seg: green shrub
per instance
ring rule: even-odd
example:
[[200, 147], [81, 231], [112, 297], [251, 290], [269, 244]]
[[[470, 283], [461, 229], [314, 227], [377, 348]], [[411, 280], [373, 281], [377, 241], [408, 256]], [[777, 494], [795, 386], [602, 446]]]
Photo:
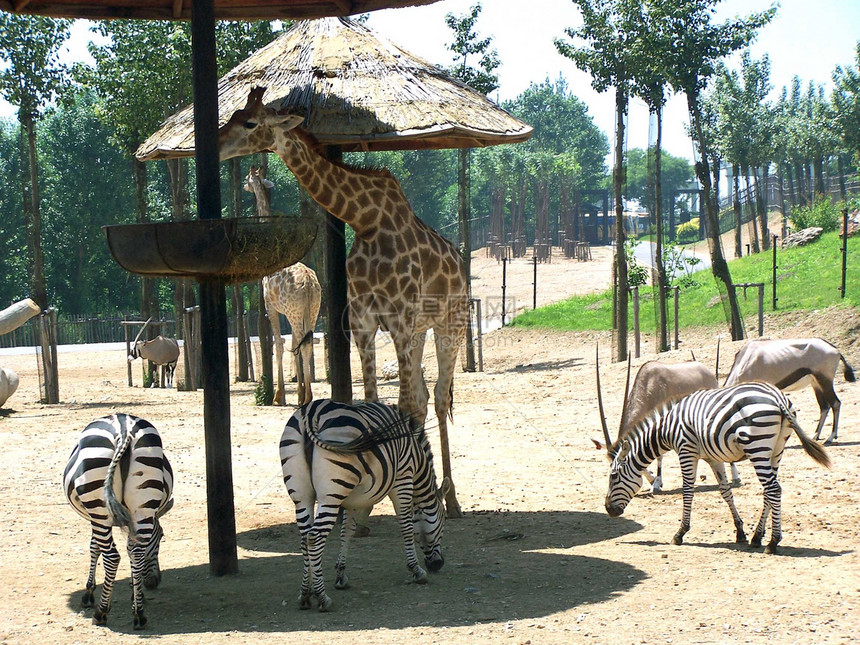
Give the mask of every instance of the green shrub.
[[676, 230], [676, 239], [679, 244], [686, 244], [698, 241], [700, 224], [699, 218], [693, 218], [687, 222], [680, 224]]
[[798, 231], [812, 227], [821, 227], [825, 232], [837, 230], [841, 221], [840, 209], [833, 202], [829, 196], [824, 197], [818, 196], [811, 206], [793, 208], [789, 218], [794, 230]]
[[261, 375], [258, 383], [255, 389], [254, 396], [256, 406], [270, 406], [273, 404], [274, 394], [272, 379], [265, 375]]

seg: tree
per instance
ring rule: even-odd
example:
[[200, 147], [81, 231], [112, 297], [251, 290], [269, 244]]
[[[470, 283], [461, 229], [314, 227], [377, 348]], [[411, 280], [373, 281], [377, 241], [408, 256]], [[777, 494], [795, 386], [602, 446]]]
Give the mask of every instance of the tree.
[[623, 219], [624, 207], [623, 203], [625, 120], [630, 95], [633, 85], [633, 71], [640, 64], [638, 60], [643, 21], [641, 0], [573, 0], [583, 14], [583, 25], [578, 28], [566, 28], [565, 33], [572, 42], [555, 39], [556, 48], [563, 55], [571, 59], [581, 69], [592, 74], [592, 86], [599, 92], [615, 87], [616, 118], [615, 161], [613, 180], [615, 196], [615, 324], [618, 334], [616, 361], [624, 361], [627, 356], [628, 304], [628, 287], [627, 264], [624, 250], [625, 234]]
[[686, 96], [693, 135], [700, 158], [696, 165], [696, 173], [704, 192], [704, 208], [707, 218], [707, 227], [713, 274], [725, 291], [727, 311], [733, 340], [741, 340], [744, 334], [737, 297], [728, 266], [721, 249], [718, 210], [718, 205], [713, 194], [710, 174], [711, 150], [706, 146], [701, 105], [702, 93], [716, 70], [717, 63], [727, 55], [748, 45], [753, 39], [757, 30], [772, 19], [776, 11], [775, 6], [766, 11], [752, 14], [746, 18], [735, 18], [716, 25], [712, 22], [714, 7], [720, 0], [652, 0], [652, 9], [655, 19], [664, 27], [672, 45], [666, 60], [668, 73], [672, 87]]
[[42, 249], [38, 159], [36, 144], [36, 122], [43, 107], [57, 97], [66, 81], [67, 70], [58, 60], [59, 51], [68, 36], [70, 21], [10, 14], [3, 12], [0, 16], [0, 59], [8, 65], [0, 74], [0, 96], [18, 107], [18, 118], [26, 140], [26, 153], [20, 156], [28, 162], [22, 165], [22, 187], [24, 210], [27, 226], [28, 265], [30, 277], [30, 297], [44, 310], [48, 304]]
[[[853, 154], [856, 164], [860, 165], [860, 41], [857, 41], [854, 66], [848, 67], [837, 66], [833, 74], [834, 89], [831, 95], [831, 102], [835, 119], [836, 131], [845, 150]], [[844, 186], [844, 173], [840, 172], [841, 186]]]
[[[446, 24], [454, 33], [454, 41], [447, 47], [456, 54], [455, 64], [449, 71], [456, 78], [461, 80], [474, 89], [486, 95], [498, 87], [498, 77], [494, 72], [500, 64], [496, 51], [490, 48], [492, 37], [479, 39], [475, 29], [476, 23], [482, 8], [478, 2], [471, 9], [469, 13], [458, 17], [450, 13], [445, 16]], [[468, 148], [461, 148], [459, 154], [458, 203], [460, 248], [467, 276], [471, 276], [470, 175], [470, 157]], [[470, 324], [466, 336], [466, 371], [475, 371], [475, 359]], [[470, 56], [479, 56], [478, 66], [473, 68], [470, 64]], [[469, 285], [468, 294], [471, 300], [471, 286]]]

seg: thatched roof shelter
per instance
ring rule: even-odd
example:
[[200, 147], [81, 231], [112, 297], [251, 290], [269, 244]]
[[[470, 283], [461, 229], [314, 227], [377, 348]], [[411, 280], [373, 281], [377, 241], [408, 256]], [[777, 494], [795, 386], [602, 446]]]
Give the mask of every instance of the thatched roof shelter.
[[[190, 20], [194, 0], [0, 0], [0, 10], [11, 13], [48, 16], [59, 18], [78, 18], [99, 19], [130, 18], [164, 20]], [[396, 8], [431, 4], [438, 0], [242, 0], [214, 0], [215, 18], [229, 20], [252, 19], [308, 19], [329, 16], [342, 16], [359, 14], [386, 8]]]
[[[340, 145], [344, 151], [476, 147], [524, 141], [532, 134], [532, 128], [492, 103], [486, 97], [430, 63], [348, 19], [330, 18], [301, 22], [252, 55], [219, 80], [219, 127], [236, 111], [244, 107], [251, 88], [266, 87], [264, 99], [267, 106], [306, 116], [303, 126], [324, 145]], [[136, 157], [145, 160], [194, 155], [193, 116], [190, 105], [170, 118], [139, 147]]]

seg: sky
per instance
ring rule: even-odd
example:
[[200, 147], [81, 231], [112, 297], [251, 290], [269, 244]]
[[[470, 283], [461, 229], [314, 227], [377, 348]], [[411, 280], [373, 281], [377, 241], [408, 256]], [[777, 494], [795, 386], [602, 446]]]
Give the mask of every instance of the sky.
[[[580, 25], [579, 15], [572, 0], [533, 0], [534, 12], [522, 9], [530, 4], [515, 0], [483, 0], [477, 27], [479, 37], [491, 37], [502, 65], [497, 69], [501, 88], [490, 96], [498, 102], [513, 99], [532, 84], [564, 77], [571, 92], [586, 104], [595, 123], [611, 140], [614, 130], [614, 98], [611, 90], [600, 94], [592, 89], [590, 76], [578, 70], [572, 62], [557, 53], [552, 39], [564, 36], [564, 28]], [[775, 19], [761, 30], [751, 49], [754, 59], [769, 54], [771, 64], [772, 99], [798, 75], [804, 87], [810, 81], [832, 87], [831, 76], [836, 65], [854, 65], [856, 43], [860, 40], [860, 0], [782, 0]], [[447, 14], [465, 15], [478, 0], [442, 0], [431, 5], [371, 13], [367, 26], [410, 52], [438, 65], [447, 66], [453, 64], [453, 54], [447, 47], [453, 34], [444, 21]], [[673, 155], [693, 159], [693, 146], [685, 131], [688, 118], [685, 99], [673, 96], [667, 104], [664, 115], [664, 149]], [[633, 99], [629, 110], [627, 146], [645, 148], [648, 143], [648, 109], [641, 100]], [[85, 45], [92, 36], [85, 21], [77, 21], [63, 53], [67, 61], [90, 60]], [[717, 20], [764, 10], [772, 5], [771, 0], [724, 0], [718, 7]], [[15, 108], [0, 100], [0, 117], [14, 117]], [[730, 67], [739, 67], [738, 57], [727, 61]]]

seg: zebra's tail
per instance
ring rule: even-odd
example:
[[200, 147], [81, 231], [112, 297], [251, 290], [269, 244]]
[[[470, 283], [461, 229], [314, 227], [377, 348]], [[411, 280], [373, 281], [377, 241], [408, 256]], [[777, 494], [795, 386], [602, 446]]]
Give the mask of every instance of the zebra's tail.
[[104, 483], [104, 495], [107, 513], [113, 525], [121, 527], [130, 527], [131, 523], [131, 518], [128, 511], [117, 498], [114, 491], [114, 478], [117, 466], [120, 462], [124, 453], [129, 449], [133, 436], [132, 432], [126, 430], [122, 441], [115, 451], [108, 468]]
[[856, 377], [853, 368], [848, 364], [844, 357], [840, 353], [840, 359], [843, 363], [844, 367], [843, 375], [846, 381], [851, 382], [856, 382]]
[[797, 435], [805, 452], [816, 462], [828, 468], [831, 468], [831, 462], [828, 454], [823, 446], [808, 436], [802, 429], [793, 413], [787, 409], [787, 419]]

